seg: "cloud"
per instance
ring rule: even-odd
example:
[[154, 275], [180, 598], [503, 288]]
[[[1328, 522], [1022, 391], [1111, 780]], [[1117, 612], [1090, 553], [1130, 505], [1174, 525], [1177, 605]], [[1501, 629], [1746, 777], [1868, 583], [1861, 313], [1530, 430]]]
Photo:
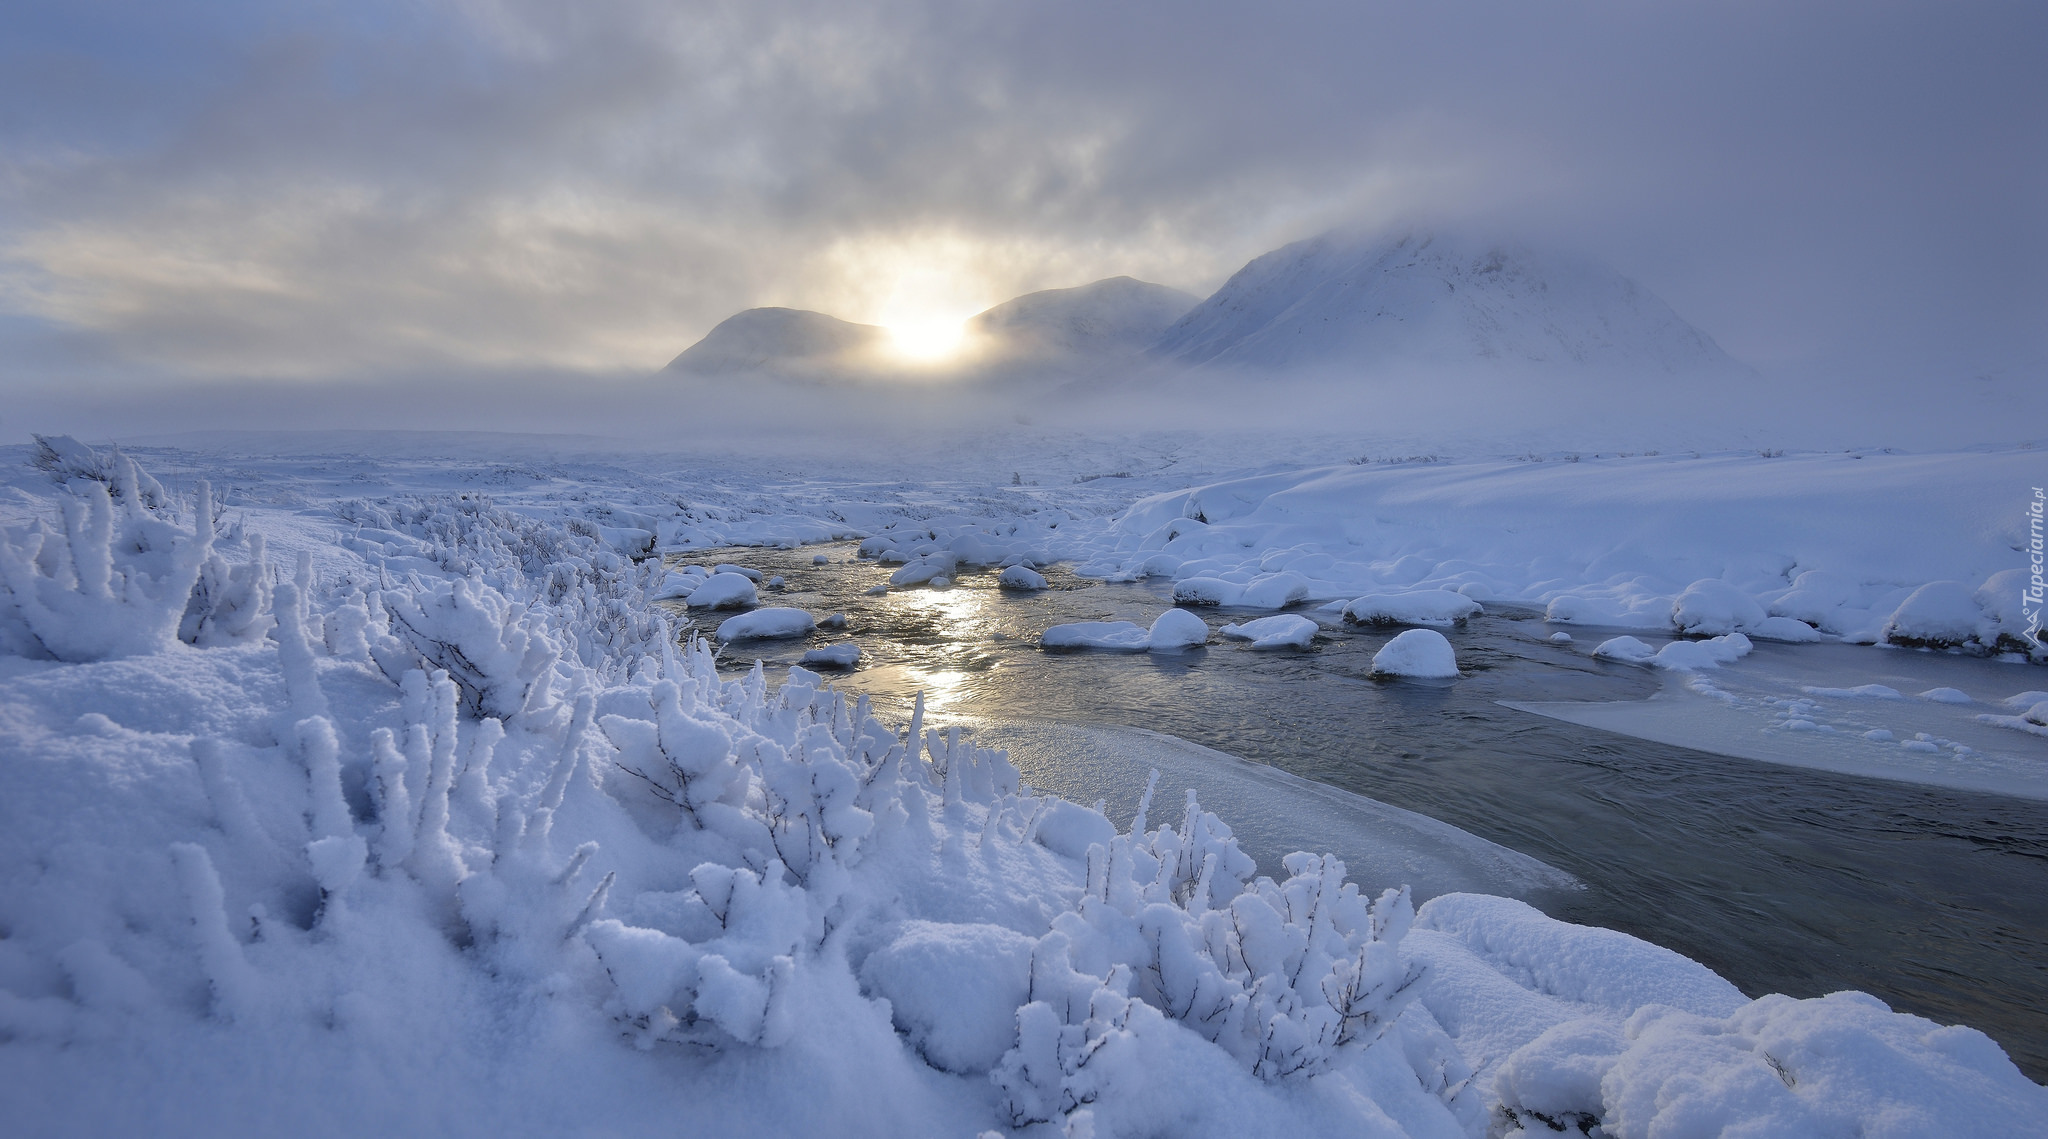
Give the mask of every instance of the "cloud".
[[2048, 90], [2030, 50], [2048, 28], [2039, 6], [1987, 4], [1050, 3], [657, 3], [650, 0], [371, 0], [348, 6], [206, 5], [166, 11], [136, 3], [28, 6], [1, 17], [0, 307], [143, 373], [305, 379], [502, 368], [605, 372], [655, 368], [735, 309], [773, 303], [880, 321], [901, 310], [969, 312], [1015, 294], [1125, 273], [1205, 292], [1251, 255], [1329, 225], [1428, 216], [1569, 240], [1643, 280], [1738, 355], [1762, 361], [2048, 359], [2037, 317], [2048, 305], [2037, 266], [2048, 249]]

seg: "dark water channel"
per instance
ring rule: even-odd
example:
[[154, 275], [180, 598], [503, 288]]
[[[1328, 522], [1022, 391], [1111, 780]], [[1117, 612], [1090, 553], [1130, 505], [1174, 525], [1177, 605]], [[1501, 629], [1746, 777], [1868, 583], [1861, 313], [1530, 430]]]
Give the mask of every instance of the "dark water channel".
[[[865, 594], [895, 567], [850, 563], [852, 543], [795, 550], [706, 550], [696, 561], [731, 560], [787, 579], [762, 602], [849, 614], [849, 628], [800, 641], [743, 643], [727, 650], [733, 668], [796, 663], [805, 648], [851, 639], [867, 653], [859, 668], [834, 679], [903, 719], [921, 689], [934, 723], [1052, 721], [1151, 728], [1442, 820], [1576, 875], [1586, 888], [1529, 898], [1558, 919], [1624, 930], [1702, 961], [1752, 995], [1778, 991], [1801, 997], [1860, 988], [1905, 1011], [1986, 1030], [2033, 1080], [2048, 1082], [2048, 803], [1798, 769], [1639, 740], [1500, 707], [1497, 701], [1646, 699], [1658, 684], [1644, 669], [1595, 661], [1545, 639], [1552, 630], [1532, 614], [1492, 614], [1450, 634], [1465, 675], [1452, 684], [1368, 680], [1369, 659], [1392, 633], [1346, 630], [1320, 613], [1328, 634], [1306, 652], [1254, 653], [1224, 642], [1184, 655], [1049, 653], [1036, 647], [1036, 633], [1060, 621], [1113, 618], [1147, 623], [1170, 604], [1162, 586], [1099, 584], [1048, 572], [1057, 589], [1033, 596], [997, 591], [993, 574], [970, 574], [952, 587]], [[1102, 788], [1114, 817], [1135, 805], [1135, 788]], [[1211, 627], [1260, 615], [1207, 611]], [[1229, 821], [1231, 804], [1204, 802]]]

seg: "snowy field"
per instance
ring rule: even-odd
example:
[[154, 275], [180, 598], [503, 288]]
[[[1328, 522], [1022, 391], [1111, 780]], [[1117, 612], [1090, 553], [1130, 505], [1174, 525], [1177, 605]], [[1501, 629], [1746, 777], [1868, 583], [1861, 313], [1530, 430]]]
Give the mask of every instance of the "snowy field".
[[[1274, 801], [1273, 777], [1172, 739], [1109, 729], [1021, 727], [969, 739], [834, 691], [831, 656], [778, 676], [729, 668], [777, 635], [829, 649], [833, 614], [786, 610], [757, 570], [695, 564], [699, 550], [856, 540], [899, 590], [945, 591], [962, 575], [999, 573], [1024, 596], [1048, 566], [1098, 581], [1166, 580], [1187, 610], [1226, 606], [1245, 635], [1211, 651], [1284, 653], [1317, 634], [1285, 616], [1402, 630], [1380, 683], [1458, 684], [1441, 630], [1489, 609], [1538, 611], [1574, 649], [1666, 680], [1650, 702], [1528, 706], [1546, 715], [1746, 758], [2036, 798], [2048, 797], [2048, 658], [2028, 637], [2028, 509], [2048, 470], [2040, 452], [1529, 454], [1517, 459], [1365, 458], [1339, 442], [1155, 435], [1060, 441], [1024, 433], [836, 458], [659, 454], [585, 440], [468, 436], [225, 436], [116, 453], [68, 443], [0, 451], [0, 1112], [35, 1134], [629, 1134], [692, 1119], [695, 1133], [745, 1135], [2028, 1135], [2048, 1127], [2048, 1098], [1983, 1033], [1892, 1011], [1865, 994], [1754, 998], [1677, 953], [1481, 892], [1361, 892], [1333, 854], [1254, 864], [1241, 846], [1278, 842], [1413, 859], [1418, 877], [1540, 881], [1549, 868], [1432, 820], [1385, 808], [1377, 833], [1314, 833], [1317, 814], [1232, 816], [1227, 798]], [[1115, 818], [1027, 785], [1018, 769], [1069, 763], [1198, 789]], [[1181, 618], [1060, 634], [1077, 651], [1174, 652], [1209, 634]], [[1316, 810], [1360, 818], [1331, 791]]]

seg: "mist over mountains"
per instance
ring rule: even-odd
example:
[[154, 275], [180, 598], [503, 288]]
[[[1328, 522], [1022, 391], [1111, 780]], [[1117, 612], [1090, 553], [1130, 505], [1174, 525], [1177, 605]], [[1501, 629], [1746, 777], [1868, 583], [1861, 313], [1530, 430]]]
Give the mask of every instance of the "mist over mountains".
[[665, 369], [682, 378], [752, 377], [831, 384], [942, 380], [977, 385], [1146, 383], [1179, 373], [1287, 375], [1342, 373], [1365, 376], [1415, 369], [1554, 370], [1655, 376], [1730, 373], [1746, 369], [1641, 285], [1592, 260], [1515, 243], [1424, 231], [1367, 238], [1332, 231], [1255, 257], [1207, 298], [1126, 277], [1022, 295], [969, 319], [961, 352], [945, 362], [915, 365], [891, 351], [890, 330], [804, 310], [753, 308], [726, 319]]

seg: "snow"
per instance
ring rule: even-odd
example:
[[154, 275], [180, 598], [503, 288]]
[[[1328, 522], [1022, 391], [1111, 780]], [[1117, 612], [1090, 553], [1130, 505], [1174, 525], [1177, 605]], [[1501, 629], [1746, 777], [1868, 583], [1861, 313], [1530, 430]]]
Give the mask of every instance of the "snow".
[[1185, 651], [1203, 645], [1209, 637], [1208, 626], [1195, 614], [1176, 608], [1161, 614], [1148, 629], [1130, 621], [1082, 621], [1051, 626], [1040, 637], [1041, 646], [1050, 649], [1083, 648], [1116, 651], [1171, 653]]
[[1732, 633], [1697, 641], [1674, 640], [1657, 649], [1633, 636], [1622, 636], [1603, 641], [1593, 651], [1594, 656], [1632, 664], [1649, 665], [1675, 671], [1692, 671], [1719, 666], [1741, 658], [1752, 649], [1751, 642], [1742, 633]]
[[722, 570], [709, 576], [688, 595], [689, 607], [693, 609], [714, 610], [750, 607], [758, 603], [755, 582], [745, 575]]
[[1949, 704], [1968, 704], [1973, 702], [1969, 695], [1955, 688], [1943, 686], [1926, 690], [1917, 694], [1920, 699]]
[[1914, 647], [1949, 648], [1977, 640], [1978, 628], [1984, 616], [1972, 590], [1957, 581], [1933, 581], [1919, 587], [1897, 607], [1884, 627], [1883, 637], [1889, 643]]
[[[1, 1110], [25, 1133], [639, 1133], [666, 1127], [710, 1134], [1485, 1135], [1547, 1115], [1626, 1133], [2027, 1133], [2048, 1101], [1983, 1034], [1895, 1013], [1858, 994], [1748, 1000], [1703, 966], [1619, 932], [1567, 925], [1502, 896], [1570, 886], [1558, 871], [1443, 824], [1148, 732], [1038, 724], [942, 731], [917, 710], [895, 725], [803, 668], [722, 675], [709, 642], [678, 634], [656, 598], [687, 587], [691, 613], [716, 612], [707, 589], [757, 601], [747, 574], [672, 571], [619, 545], [614, 530], [654, 534], [659, 551], [879, 536], [871, 560], [955, 559], [957, 573], [1014, 561], [1217, 581], [1320, 601], [1429, 590], [1628, 619], [1650, 661], [1721, 660], [1711, 678], [1667, 668], [1660, 698], [1626, 707], [1710, 747], [1735, 734], [1898, 778], [1918, 771], [2028, 794], [2034, 734], [1977, 719], [1978, 703], [2048, 732], [2048, 692], [2019, 692], [2018, 663], [1832, 644], [1750, 645], [1741, 630], [1654, 648], [1692, 584], [1722, 580], [1770, 612], [1796, 593], [1834, 629], [1879, 635], [1932, 582], [1990, 581], [1997, 535], [1964, 493], [2021, 469], [2001, 456], [1866, 458], [1844, 524], [1811, 503], [1832, 478], [1822, 461], [1769, 461], [1805, 506], [1771, 507], [1745, 459], [1611, 467], [1473, 462], [1454, 472], [1333, 466], [1117, 487], [1108, 479], [1021, 491], [853, 481], [747, 486], [601, 464], [489, 501], [468, 480], [496, 469], [350, 458], [185, 458], [163, 484], [70, 442], [51, 463], [0, 477], [0, 994]], [[1167, 649], [1207, 641], [1201, 616], [1174, 609], [1152, 626], [1092, 621], [1072, 643]], [[1047, 792], [1108, 773], [1134, 784], [1114, 817]], [[1658, 513], [1702, 493], [1715, 520], [1658, 545]], [[1456, 661], [1441, 632], [1410, 628], [1381, 653]], [[1971, 704], [1840, 695], [1879, 685], [1896, 692], [1967, 689]], [[1968, 588], [1974, 648], [1990, 652], [1999, 615]], [[806, 610], [764, 608], [726, 619], [726, 628], [812, 622]], [[233, 471], [232, 513], [211, 510], [197, 482]], [[1508, 529], [1537, 500], [1559, 504], [1541, 525]]]
[[844, 642], [807, 650], [801, 659], [801, 663], [808, 666], [826, 667], [843, 669], [855, 666], [863, 655], [860, 646], [852, 642]]
[[1048, 588], [1047, 578], [1026, 566], [1014, 565], [1003, 569], [998, 576], [998, 585], [1003, 588], [1028, 592], [1042, 591]]
[[717, 627], [716, 636], [720, 642], [751, 639], [780, 639], [808, 636], [816, 625], [810, 613], [799, 608], [783, 607], [763, 607], [725, 620]]
[[1343, 614], [1347, 621], [1369, 625], [1404, 625], [1449, 627], [1462, 624], [1484, 611], [1481, 606], [1464, 595], [1446, 590], [1417, 590], [1396, 594], [1374, 594], [1356, 598], [1344, 607]]
[[1371, 672], [1377, 676], [1429, 678], [1454, 678], [1459, 675], [1455, 654], [1448, 640], [1434, 629], [1410, 629], [1394, 637], [1374, 655]]
[[1134, 622], [1120, 621], [1086, 621], [1060, 624], [1047, 628], [1040, 638], [1041, 646], [1048, 649], [1090, 648], [1117, 651], [1146, 651], [1150, 644], [1150, 631]]
[[1274, 616], [1256, 619], [1240, 624], [1225, 625], [1217, 633], [1226, 639], [1251, 642], [1247, 647], [1257, 650], [1309, 647], [1320, 628], [1312, 619], [1295, 614], [1279, 614]]
[[1147, 648], [1153, 652], [1169, 652], [1182, 651], [1204, 645], [1210, 636], [1208, 626], [1200, 617], [1184, 609], [1174, 608], [1162, 613], [1152, 624], [1147, 637]]
[[1220, 368], [1278, 370], [1337, 365], [1372, 368], [1419, 361], [1628, 369], [1650, 373], [1731, 373], [1738, 368], [1717, 346], [1640, 286], [1599, 265], [1558, 253], [1467, 235], [1418, 231], [1373, 240], [1333, 232], [1292, 244], [1254, 259], [1164, 334], [1151, 351], [1174, 363]]
[[1688, 586], [1673, 602], [1672, 627], [1679, 633], [1709, 636], [1751, 630], [1766, 619], [1763, 608], [1753, 599], [1726, 581], [1703, 579]]

